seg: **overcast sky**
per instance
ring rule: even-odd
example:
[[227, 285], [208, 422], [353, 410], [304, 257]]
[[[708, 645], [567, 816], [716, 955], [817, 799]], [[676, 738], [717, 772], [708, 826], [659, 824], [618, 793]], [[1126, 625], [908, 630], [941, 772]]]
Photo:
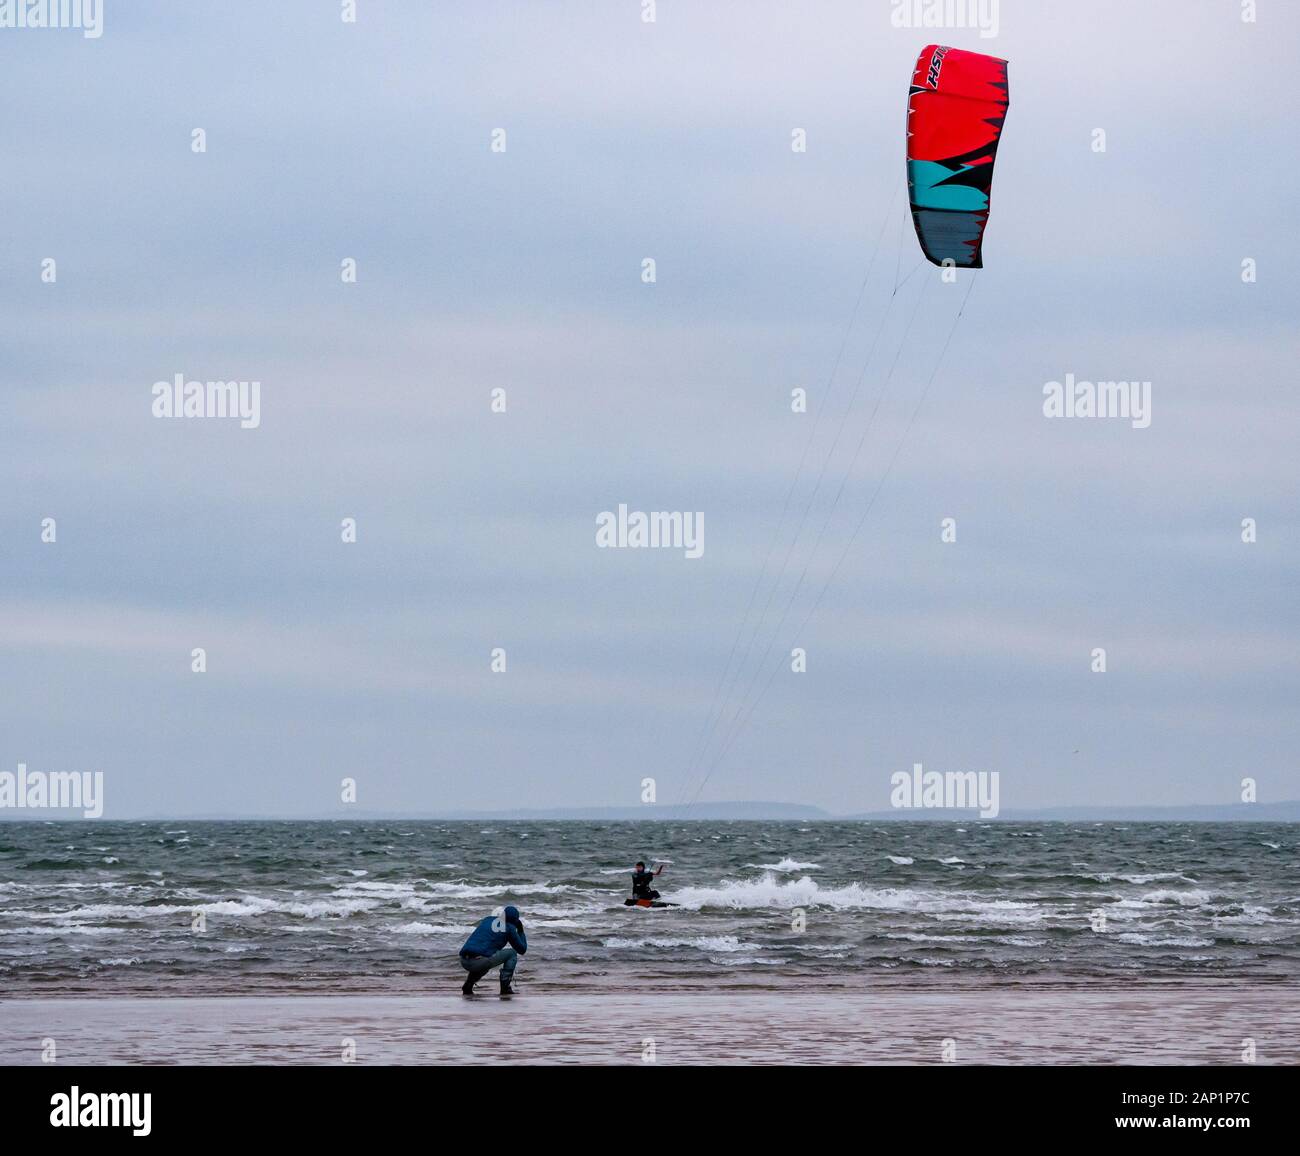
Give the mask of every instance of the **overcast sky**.
[[[1003, 2], [996, 35], [894, 27], [889, 2], [661, 0], [649, 25], [637, 0], [359, 2], [355, 25], [332, 2], [108, 3], [98, 40], [71, 30], [0, 30], [3, 247], [0, 257], [0, 769], [105, 771], [108, 815], [322, 813], [352, 775], [363, 807], [394, 810], [636, 804], [650, 776], [660, 799], [778, 799], [849, 811], [887, 807], [890, 773], [910, 768], [999, 771], [1002, 805], [1233, 802], [1246, 775], [1268, 802], [1300, 796], [1297, 455], [1295, 224], [1298, 7], [1274, 0], [1244, 24], [1235, 0]], [[997, 163], [983, 270], [946, 285], [921, 258], [907, 215], [902, 142], [907, 86], [918, 49], [933, 39], [1009, 58], [1011, 105]], [[175, 377], [261, 381], [261, 425], [153, 417], [153, 383]], [[1151, 381], [1152, 423], [1043, 416], [1043, 386], [1066, 376]], [[596, 548], [596, 515], [629, 509], [704, 512], [704, 551]], [[768, 687], [723, 754], [696, 748], [759, 576], [732, 711]], [[795, 493], [765, 569], [787, 492]]]

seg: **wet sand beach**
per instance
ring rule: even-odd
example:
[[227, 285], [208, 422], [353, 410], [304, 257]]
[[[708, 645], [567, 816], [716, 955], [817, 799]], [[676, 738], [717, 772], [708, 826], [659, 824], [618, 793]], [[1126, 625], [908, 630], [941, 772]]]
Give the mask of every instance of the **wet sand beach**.
[[58, 1062], [69, 1064], [338, 1064], [353, 1041], [356, 1064], [638, 1064], [650, 1061], [662, 1064], [932, 1064], [945, 1062], [945, 1044], [957, 1064], [1241, 1064], [1246, 1040], [1255, 1040], [1255, 1063], [1300, 1064], [1300, 989], [1289, 985], [1132, 985], [1102, 989], [883, 990], [858, 993], [762, 991], [725, 993], [679, 992], [663, 994], [555, 993], [528, 990], [507, 1001], [492, 993], [470, 1000], [446, 992], [423, 996], [336, 996], [18, 999], [0, 1002], [0, 1064], [40, 1064], [43, 1039], [55, 1041]]

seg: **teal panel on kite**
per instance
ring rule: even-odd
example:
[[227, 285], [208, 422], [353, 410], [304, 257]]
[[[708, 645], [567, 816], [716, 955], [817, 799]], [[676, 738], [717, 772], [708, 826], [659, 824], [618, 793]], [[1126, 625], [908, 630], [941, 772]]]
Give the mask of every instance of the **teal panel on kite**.
[[939, 265], [949, 262], [959, 267], [982, 268], [982, 241], [987, 221], [994, 163], [1008, 105], [1007, 62], [999, 58], [931, 44], [920, 52], [909, 91], [907, 141], [907, 170], [910, 202], [918, 240], [927, 259]]

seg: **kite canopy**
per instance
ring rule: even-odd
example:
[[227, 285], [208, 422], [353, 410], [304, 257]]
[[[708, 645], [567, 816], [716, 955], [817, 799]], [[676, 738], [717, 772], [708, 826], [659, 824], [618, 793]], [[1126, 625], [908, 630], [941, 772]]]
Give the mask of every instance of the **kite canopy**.
[[1009, 102], [1006, 59], [932, 44], [920, 52], [909, 90], [907, 134], [907, 172], [911, 207], [918, 240], [927, 259], [938, 266], [948, 260], [959, 267], [982, 268], [982, 238], [987, 222], [994, 161]]

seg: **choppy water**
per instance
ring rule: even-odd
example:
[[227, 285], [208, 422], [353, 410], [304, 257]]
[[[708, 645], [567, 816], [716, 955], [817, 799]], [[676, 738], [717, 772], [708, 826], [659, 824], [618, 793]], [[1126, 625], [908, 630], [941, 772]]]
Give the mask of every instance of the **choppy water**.
[[[0, 989], [8, 994], [418, 991], [460, 979], [454, 956], [474, 921], [508, 901], [522, 909], [531, 948], [519, 974], [529, 983], [643, 989], [671, 984], [762, 986], [1001, 981], [1085, 981], [1095, 977], [1300, 979], [1300, 824], [731, 823], [336, 822], [0, 823]], [[622, 906], [634, 860], [672, 859], [659, 887], [679, 908], [647, 911]], [[192, 930], [201, 911], [207, 931]]]

